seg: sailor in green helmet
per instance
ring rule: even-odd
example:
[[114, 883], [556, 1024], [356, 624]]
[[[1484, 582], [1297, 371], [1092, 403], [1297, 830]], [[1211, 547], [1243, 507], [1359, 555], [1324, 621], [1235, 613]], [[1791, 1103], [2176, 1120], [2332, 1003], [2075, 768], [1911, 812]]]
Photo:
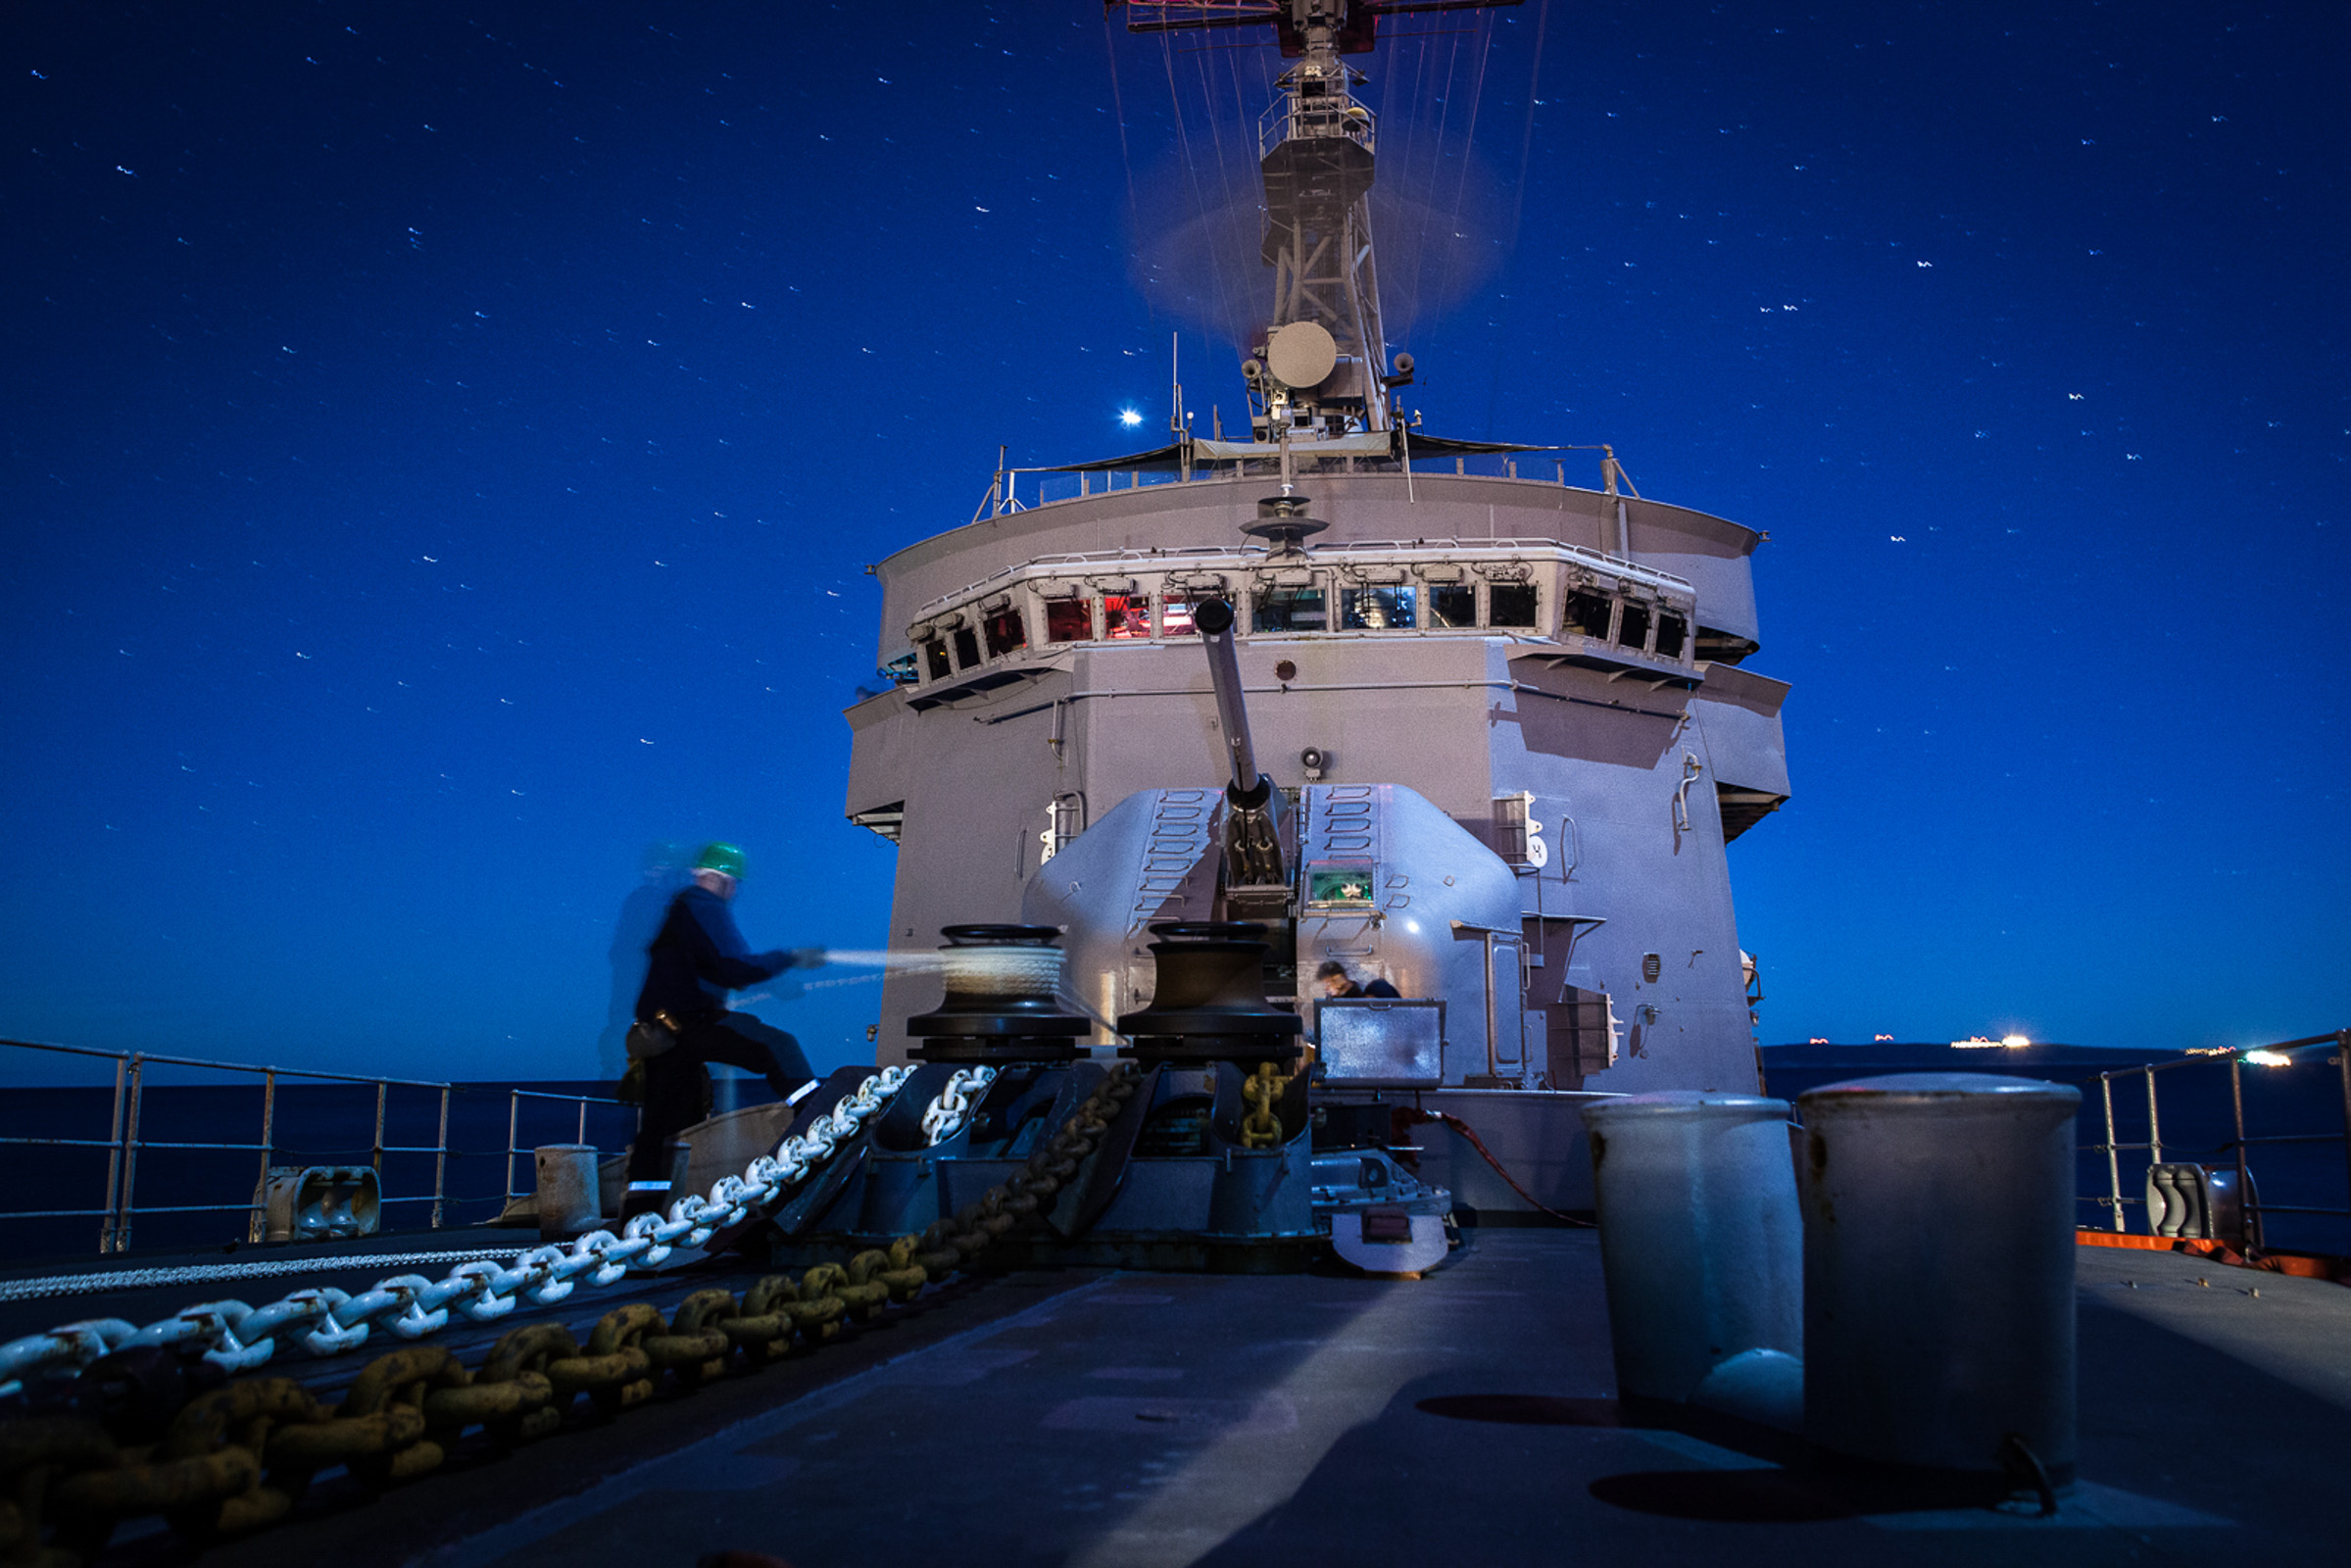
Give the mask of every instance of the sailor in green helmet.
[[665, 1209], [670, 1200], [670, 1140], [703, 1114], [707, 1063], [715, 1061], [763, 1075], [778, 1098], [786, 1098], [813, 1076], [795, 1037], [726, 1005], [730, 992], [770, 978], [791, 967], [816, 967], [826, 960], [821, 948], [751, 954], [729, 910], [745, 868], [744, 854], [736, 845], [714, 841], [695, 858], [693, 880], [672, 899], [659, 932], [649, 947], [649, 964], [628, 1040], [629, 1054], [643, 1072], [643, 1113], [629, 1161], [624, 1216]]

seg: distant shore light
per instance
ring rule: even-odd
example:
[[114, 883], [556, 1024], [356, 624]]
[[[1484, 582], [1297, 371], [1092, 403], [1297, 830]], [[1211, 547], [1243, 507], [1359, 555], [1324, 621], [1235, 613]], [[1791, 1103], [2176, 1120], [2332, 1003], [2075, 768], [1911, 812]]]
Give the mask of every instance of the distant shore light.
[[2273, 1067], [2290, 1065], [2292, 1058], [2286, 1054], [2277, 1052], [2264, 1049], [2257, 1049], [2247, 1053], [2242, 1059], [2248, 1064]]
[[2028, 1037], [2020, 1033], [2011, 1033], [2003, 1037], [1999, 1043], [2004, 1047], [2010, 1049], [2021, 1049], [2028, 1048], [2032, 1043]]

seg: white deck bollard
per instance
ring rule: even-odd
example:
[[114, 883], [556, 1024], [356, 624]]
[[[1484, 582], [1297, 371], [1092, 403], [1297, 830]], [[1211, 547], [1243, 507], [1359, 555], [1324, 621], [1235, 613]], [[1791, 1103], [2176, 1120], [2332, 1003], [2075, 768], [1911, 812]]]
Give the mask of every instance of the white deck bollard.
[[1582, 1107], [1592, 1147], [1602, 1257], [1620, 1399], [1695, 1403], [1792, 1429], [1799, 1415], [1802, 1338], [1800, 1228], [1785, 1101], [1724, 1094], [1670, 1091], [1595, 1101]]
[[1805, 1437], [1829, 1461], [1966, 1485], [2072, 1484], [2076, 1464], [2075, 1114], [2082, 1096], [2074, 1087], [2008, 1076], [1921, 1072], [1850, 1081], [1817, 1088], [1799, 1097], [1804, 1126]]
[[599, 1152], [593, 1145], [546, 1145], [534, 1149], [537, 1216], [543, 1239], [575, 1237], [598, 1227], [603, 1215], [598, 1175]]

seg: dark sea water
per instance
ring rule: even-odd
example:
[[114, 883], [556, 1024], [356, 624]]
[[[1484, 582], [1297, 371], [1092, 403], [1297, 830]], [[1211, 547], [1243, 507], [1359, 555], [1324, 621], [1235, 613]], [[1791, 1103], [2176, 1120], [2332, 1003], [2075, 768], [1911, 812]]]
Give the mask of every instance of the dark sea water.
[[[263, 1154], [257, 1148], [231, 1152], [156, 1147], [173, 1144], [259, 1144], [263, 1094], [256, 1084], [151, 1084], [143, 1096], [132, 1240], [138, 1252], [242, 1243]], [[2080, 1216], [2083, 1225], [2107, 1225], [2108, 1162], [2087, 1147], [2106, 1141], [2097, 1075], [2148, 1059], [2133, 1054], [2051, 1045], [1965, 1054], [1938, 1044], [1767, 1047], [1763, 1054], [1768, 1092], [1792, 1101], [1807, 1089], [1849, 1078], [1912, 1071], [1992, 1071], [2078, 1085], [2085, 1097], [2078, 1125]], [[0, 1145], [0, 1262], [97, 1254], [99, 1216], [27, 1218], [25, 1210], [100, 1209], [106, 1195], [109, 1153], [105, 1148]], [[509, 1089], [609, 1098], [609, 1083], [463, 1084], [451, 1096], [444, 1224], [476, 1224], [498, 1213], [506, 1193]], [[374, 1139], [375, 1092], [370, 1085], [306, 1084], [278, 1088], [269, 1165], [367, 1163]], [[2232, 1159], [2228, 1058], [2213, 1056], [2156, 1074], [2166, 1158], [2220, 1164]], [[2323, 1054], [2286, 1067], [2242, 1069], [2248, 1135], [2337, 1135], [2343, 1124], [2340, 1078]], [[2248, 1160], [2264, 1203], [2345, 1209], [2351, 1183], [2341, 1143], [2253, 1144]], [[0, 1137], [106, 1140], [114, 1097], [106, 1087], [0, 1088]], [[421, 1228], [429, 1223], [435, 1158], [428, 1152], [386, 1152], [382, 1165], [385, 1230]], [[514, 1185], [532, 1186], [528, 1149], [576, 1140], [580, 1126], [575, 1103], [525, 1098], [515, 1132]], [[384, 1142], [392, 1151], [436, 1144], [440, 1098], [434, 1090], [394, 1087], [386, 1100]], [[2271, 1212], [2266, 1219], [2269, 1246], [2351, 1254], [2351, 1218]], [[2116, 1141], [2144, 1144], [2148, 1125], [2144, 1079], [2134, 1076], [2114, 1081]], [[590, 1104], [585, 1141], [617, 1152], [634, 1131], [633, 1107]], [[2133, 1200], [2142, 1194], [2147, 1154], [2131, 1150], [2118, 1156], [2121, 1193]], [[2129, 1230], [2145, 1234], [2144, 1211], [2135, 1202], [2125, 1208]]]
[[[2103, 1201], [2112, 1192], [2106, 1155], [2090, 1148], [2108, 1141], [2099, 1074], [2182, 1058], [2051, 1044], [1990, 1051], [1955, 1051], [1946, 1043], [1890, 1043], [1865, 1046], [1786, 1045], [1764, 1048], [1764, 1071], [1769, 1094], [1793, 1101], [1807, 1089], [1847, 1079], [1921, 1071], [1993, 1073], [2074, 1084], [2084, 1094], [2077, 1124], [2079, 1223], [2106, 1229], [2112, 1222]], [[2267, 1136], [2312, 1135], [2337, 1140], [2345, 1128], [2341, 1079], [2329, 1053], [2314, 1053], [2285, 1067], [2242, 1068], [2249, 1169], [2264, 1205], [2351, 1208], [2351, 1176], [2340, 1141], [2263, 1144], [2250, 1141]], [[2165, 1160], [2226, 1165], [2234, 1159], [2229, 1056], [2197, 1057], [2154, 1074]], [[2264, 1241], [2272, 1248], [2351, 1254], [2351, 1217], [2266, 1212]], [[2134, 1073], [2112, 1081], [2116, 1144], [2148, 1142], [2147, 1080]], [[2120, 1192], [2127, 1200], [2142, 1198], [2148, 1154], [2128, 1149], [2117, 1155]], [[2144, 1209], [2134, 1200], [2124, 1209], [2128, 1231], [2148, 1234]]]

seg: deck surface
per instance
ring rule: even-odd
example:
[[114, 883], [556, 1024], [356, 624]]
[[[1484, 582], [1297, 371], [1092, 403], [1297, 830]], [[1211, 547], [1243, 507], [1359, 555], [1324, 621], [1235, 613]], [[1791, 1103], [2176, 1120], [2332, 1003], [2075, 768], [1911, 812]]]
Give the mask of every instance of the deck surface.
[[[2209, 1562], [2217, 1552], [2338, 1553], [2351, 1401], [2351, 1290], [2160, 1253], [2080, 1250], [2082, 1483], [2053, 1520], [1976, 1508], [1906, 1507], [1837, 1490], [1802, 1469], [1675, 1431], [1617, 1425], [1596, 1243], [1589, 1231], [1485, 1230], [1452, 1265], [1418, 1283], [1312, 1275], [1249, 1278], [1073, 1270], [970, 1280], [826, 1351], [500, 1456], [464, 1454], [445, 1472], [372, 1502], [324, 1482], [294, 1522], [200, 1559], [242, 1564], [684, 1565], [722, 1547], [766, 1551], [802, 1568], [880, 1562], [1068, 1565], [1800, 1561], [1809, 1565]], [[189, 1560], [170, 1537], [152, 1532], [110, 1554], [123, 1565]], [[650, 1293], [655, 1299], [720, 1279], [699, 1278]]]

